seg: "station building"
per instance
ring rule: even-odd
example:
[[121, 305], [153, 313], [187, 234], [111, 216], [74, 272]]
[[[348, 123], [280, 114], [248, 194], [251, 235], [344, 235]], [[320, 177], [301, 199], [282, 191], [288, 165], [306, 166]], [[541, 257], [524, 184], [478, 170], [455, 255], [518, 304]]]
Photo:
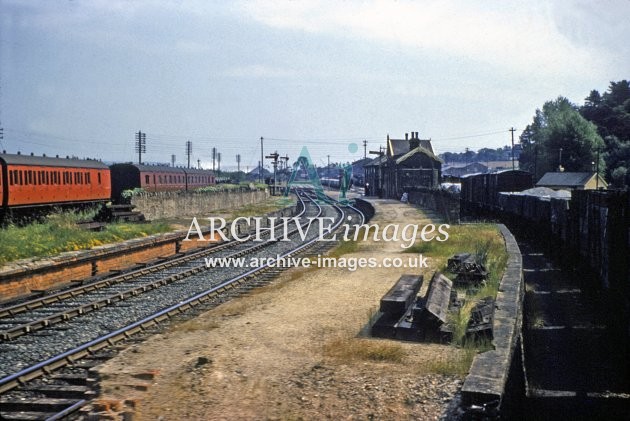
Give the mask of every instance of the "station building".
[[410, 193], [415, 190], [439, 189], [440, 183], [442, 160], [434, 154], [430, 139], [420, 139], [417, 132], [406, 133], [404, 139], [394, 139], [387, 136], [387, 140], [385, 150], [381, 150], [378, 156], [370, 162], [364, 165], [364, 170], [366, 186], [366, 195], [388, 198], [400, 198], [404, 192]]

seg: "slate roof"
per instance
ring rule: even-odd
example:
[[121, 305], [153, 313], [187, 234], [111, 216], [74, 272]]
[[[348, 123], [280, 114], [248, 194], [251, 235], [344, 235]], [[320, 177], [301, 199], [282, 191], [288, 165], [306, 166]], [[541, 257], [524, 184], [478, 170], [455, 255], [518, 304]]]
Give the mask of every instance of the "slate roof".
[[535, 184], [538, 186], [555, 186], [578, 187], [582, 187], [587, 184], [589, 180], [595, 176], [595, 172], [548, 172]]
[[[388, 146], [388, 151], [391, 157], [395, 157], [404, 154], [408, 153], [410, 150], [410, 140], [415, 140], [413, 139], [389, 139]], [[419, 146], [429, 151], [434, 154], [433, 148], [429, 139], [415, 139], [419, 142]]]
[[401, 139], [389, 139], [388, 145], [388, 149], [390, 156], [395, 156], [407, 153], [410, 149], [409, 144], [409, 140]]
[[420, 153], [426, 154], [428, 156], [434, 160], [438, 162], [443, 163], [443, 161], [438, 157], [430, 150], [425, 148], [422, 146], [418, 146], [418, 147], [411, 150], [396, 160], [396, 164], [400, 164], [410, 158], [414, 155]]
[[378, 166], [387, 161], [385, 155], [383, 155], [373, 159], [372, 161], [366, 164], [364, 164], [364, 168], [370, 166]]

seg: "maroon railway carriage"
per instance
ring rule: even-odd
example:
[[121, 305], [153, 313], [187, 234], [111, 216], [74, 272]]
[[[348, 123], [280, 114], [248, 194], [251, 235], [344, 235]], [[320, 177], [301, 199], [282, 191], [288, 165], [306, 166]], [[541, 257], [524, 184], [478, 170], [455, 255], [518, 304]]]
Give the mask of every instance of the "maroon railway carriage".
[[210, 170], [205, 170], [190, 168], [183, 168], [187, 178], [187, 189], [193, 189], [210, 185], [211, 184], [215, 184], [215, 178], [214, 173]]
[[112, 181], [112, 196], [115, 201], [119, 201], [123, 191], [137, 188], [141, 188], [148, 192], [161, 191], [172, 191], [193, 189], [209, 185], [215, 183], [213, 172], [209, 170], [188, 169], [158, 165], [147, 165], [127, 163], [110, 165]]
[[95, 160], [86, 160], [65, 158], [39, 157], [26, 155], [0, 154], [0, 189], [2, 196], [0, 203], [3, 211], [24, 208], [57, 205], [105, 202], [111, 199], [111, 190], [110, 169], [104, 164]]

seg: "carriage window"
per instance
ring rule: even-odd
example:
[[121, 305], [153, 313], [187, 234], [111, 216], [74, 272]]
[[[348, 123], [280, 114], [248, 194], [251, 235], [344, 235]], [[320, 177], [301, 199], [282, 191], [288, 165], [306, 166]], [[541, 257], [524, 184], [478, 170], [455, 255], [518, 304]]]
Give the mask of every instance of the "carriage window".
[[156, 184], [156, 177], [154, 173], [153, 178], [153, 184]]
[[98, 183], [99, 184], [101, 184], [101, 175], [100, 171], [97, 175]]
[[91, 175], [90, 173], [86, 173], [86, 180], [87, 184], [91, 184]]
[[19, 184], [22, 185], [24, 184], [23, 173], [23, 171], [21, 170], [19, 170]]
[[169, 175], [169, 183], [173, 184], [171, 183], [174, 181], [172, 179], [172, 175]]
[[160, 175], [158, 176], [159, 180], [159, 183], [162, 184], [162, 176]]
[[32, 170], [28, 170], [26, 176], [27, 174], [26, 180], [26, 184], [32, 184]]
[[145, 184], [148, 184], [146, 185], [150, 184], [150, 177], [149, 175], [145, 175]]

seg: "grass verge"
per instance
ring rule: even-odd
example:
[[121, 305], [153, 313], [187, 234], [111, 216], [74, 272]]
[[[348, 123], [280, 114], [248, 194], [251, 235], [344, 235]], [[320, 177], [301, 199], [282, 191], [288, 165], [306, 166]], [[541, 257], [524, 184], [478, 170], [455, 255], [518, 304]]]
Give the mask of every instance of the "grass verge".
[[52, 256], [62, 252], [89, 249], [100, 245], [171, 231], [170, 224], [157, 222], [144, 224], [118, 223], [107, 225], [103, 231], [97, 232], [86, 231], [76, 226], [77, 222], [86, 219], [86, 214], [74, 212], [64, 212], [50, 215], [42, 222], [37, 222], [21, 227], [12, 225], [0, 230], [0, 265], [23, 258]]
[[328, 356], [336, 358], [343, 362], [362, 360], [394, 362], [402, 362], [406, 354], [404, 348], [399, 344], [388, 341], [359, 338], [350, 338], [338, 337], [330, 340], [324, 346], [324, 354]]
[[453, 337], [453, 343], [458, 346], [465, 346], [466, 328], [473, 308], [482, 298], [490, 296], [496, 298], [497, 291], [507, 263], [508, 256], [503, 238], [495, 224], [467, 224], [463, 225], [453, 225], [448, 229], [449, 237], [447, 241], [441, 242], [434, 241], [417, 243], [405, 251], [409, 253], [419, 253], [430, 255], [437, 263], [439, 269], [443, 272], [447, 272], [447, 259], [457, 253], [468, 252], [475, 254], [478, 261], [484, 264], [488, 272], [488, 279], [476, 289], [459, 291], [466, 294], [466, 301], [459, 312], [449, 314], [448, 322], [454, 330]]
[[437, 358], [429, 362], [426, 367], [429, 372], [445, 375], [451, 375], [464, 376], [468, 373], [474, 357], [479, 353], [492, 349], [491, 344], [489, 340], [483, 340], [477, 341], [471, 340], [465, 342], [457, 352], [441, 355], [441, 358]]

